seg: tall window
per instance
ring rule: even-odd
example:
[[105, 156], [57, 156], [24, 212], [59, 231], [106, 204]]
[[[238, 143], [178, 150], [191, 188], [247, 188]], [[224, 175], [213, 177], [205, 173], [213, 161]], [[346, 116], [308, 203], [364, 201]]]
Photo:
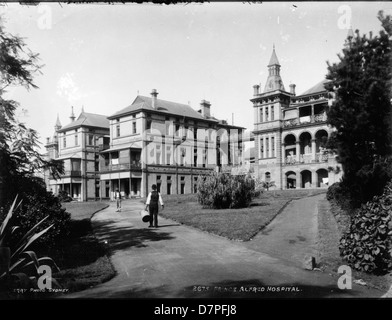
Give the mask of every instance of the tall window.
[[120, 137], [120, 124], [117, 124], [116, 127], [116, 137]]
[[183, 194], [185, 193], [185, 176], [181, 176], [180, 181], [181, 179], [181, 184], [180, 193]]
[[94, 145], [94, 136], [91, 134], [89, 134], [88, 137], [88, 145]]
[[171, 184], [172, 180], [171, 182], [171, 176], [167, 176], [167, 194], [170, 195], [171, 193], [171, 188], [172, 182]]
[[66, 138], [64, 135], [63, 140], [63, 147], [66, 148], [67, 147], [66, 142]]
[[197, 165], [197, 148], [194, 148], [194, 151], [193, 164], [196, 168]]
[[171, 163], [171, 158], [170, 160], [171, 156], [171, 150], [170, 146], [167, 146], [166, 153], [166, 165], [170, 165]]
[[197, 193], [197, 187], [198, 177], [194, 177], [194, 193]]
[[262, 137], [260, 140], [260, 158], [264, 158], [264, 140]]
[[271, 121], [274, 120], [274, 107], [272, 104], [271, 109]]
[[177, 124], [175, 126], [175, 136], [179, 136], [180, 134], [180, 126], [181, 125]]
[[262, 106], [260, 109], [260, 122], [261, 122], [265, 121], [263, 119], [263, 113], [264, 111]]
[[273, 137], [271, 137], [271, 145], [272, 153], [272, 157], [275, 157], [275, 138]]
[[75, 141], [75, 146], [79, 145], [78, 144], [78, 135], [76, 132], [74, 137]]
[[160, 162], [161, 156], [161, 149], [160, 147], [162, 146], [158, 145], [156, 147], [156, 164], [159, 165], [161, 164], [161, 160]]
[[136, 122], [133, 122], [132, 125], [132, 133], [134, 134], [138, 133], [137, 132]]
[[265, 121], [269, 121], [269, 108], [268, 105], [265, 109]]
[[269, 139], [270, 138], [266, 137], [266, 156], [268, 159], [269, 155]]

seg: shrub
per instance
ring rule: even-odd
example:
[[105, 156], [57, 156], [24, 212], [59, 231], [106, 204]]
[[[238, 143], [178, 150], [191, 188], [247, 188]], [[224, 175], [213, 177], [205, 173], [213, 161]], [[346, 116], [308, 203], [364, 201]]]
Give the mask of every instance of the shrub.
[[[45, 217], [48, 217], [43, 223], [43, 227], [45, 228], [53, 224], [53, 227], [46, 233], [37, 240], [35, 246], [41, 249], [52, 248], [59, 245], [65, 237], [69, 234], [70, 222], [71, 218], [69, 213], [68, 213], [62, 208], [60, 200], [53, 193], [46, 191], [45, 185], [40, 180], [28, 181], [29, 190], [22, 190], [23, 203], [22, 203], [15, 212], [15, 223], [20, 227], [12, 236], [10, 240], [12, 246], [22, 234], [26, 232], [30, 229], [37, 223]], [[27, 184], [21, 188], [26, 189]]]
[[392, 269], [392, 182], [389, 182], [384, 189], [384, 193], [380, 196], [376, 196], [370, 201], [360, 207], [351, 219], [350, 228], [349, 232], [345, 233], [341, 239], [339, 247], [341, 255], [354, 269], [371, 273], [384, 273]]
[[36, 242], [36, 245], [44, 248], [52, 248], [58, 246], [69, 233], [71, 215], [62, 208], [59, 199], [49, 192], [42, 196], [38, 195], [32, 195], [26, 196], [26, 201], [23, 202], [16, 212], [16, 221], [21, 228], [16, 233], [16, 237], [30, 229], [32, 227], [42, 219], [47, 216], [48, 217], [43, 224], [43, 228], [53, 224], [53, 227]]
[[[15, 210], [20, 204], [16, 205], [16, 197], [10, 208], [8, 213], [0, 226], [0, 291], [8, 291], [12, 293], [13, 288], [22, 289], [38, 288], [37, 284], [37, 280], [39, 276], [39, 267], [44, 264], [49, 264], [53, 267], [58, 270], [58, 268], [54, 261], [49, 257], [44, 257], [38, 258], [35, 252], [30, 249], [33, 243], [37, 241], [40, 237], [44, 236], [53, 225], [50, 225], [39, 232], [36, 231], [41, 228], [47, 217], [45, 217], [21, 236], [18, 240], [17, 245], [12, 248], [10, 244], [11, 235], [20, 227], [15, 224]], [[55, 279], [50, 279], [57, 287], [58, 285]]]
[[215, 173], [215, 172], [205, 177], [199, 178], [197, 188], [198, 202], [205, 207], [217, 209], [230, 208], [240, 208], [249, 206], [250, 203], [255, 195], [255, 182], [250, 176], [234, 176], [223, 173]]
[[331, 201], [335, 201], [338, 206], [344, 210], [351, 212], [353, 208], [357, 207], [356, 206], [355, 201], [352, 199], [351, 194], [349, 188], [348, 189], [343, 181], [341, 182], [337, 182], [328, 187], [327, 193], [326, 196], [327, 200]]
[[71, 196], [69, 196], [69, 194], [64, 190], [60, 190], [58, 193], [58, 197], [61, 203], [62, 202], [71, 202], [73, 200]]

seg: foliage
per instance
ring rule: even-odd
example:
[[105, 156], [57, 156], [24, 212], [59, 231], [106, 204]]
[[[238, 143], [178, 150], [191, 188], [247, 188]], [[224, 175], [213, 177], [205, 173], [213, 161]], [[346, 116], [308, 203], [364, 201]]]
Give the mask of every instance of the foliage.
[[64, 190], [60, 190], [58, 193], [58, 197], [61, 203], [62, 202], [71, 202], [73, 200], [71, 196]]
[[276, 187], [275, 181], [263, 181], [262, 183], [264, 190], [265, 188], [268, 192], [269, 188]]
[[350, 230], [344, 234], [340, 241], [339, 249], [342, 256], [351, 266], [357, 270], [368, 272], [380, 273], [384, 273], [392, 269], [392, 182], [389, 182], [384, 189], [384, 193], [380, 196], [374, 196], [373, 200], [362, 205], [351, 219]]
[[19, 194], [24, 198], [19, 189], [29, 183], [29, 181], [35, 177], [38, 172], [44, 168], [48, 170], [55, 176], [63, 172], [62, 163], [58, 161], [47, 161], [38, 151], [39, 144], [37, 132], [19, 121], [15, 115], [16, 110], [19, 104], [16, 101], [4, 98], [8, 86], [22, 86], [28, 89], [33, 88], [37, 88], [33, 81], [34, 75], [39, 72], [42, 67], [39, 63], [39, 56], [27, 49], [25, 44], [22, 38], [7, 33], [2, 26], [2, 18], [0, 15], [0, 129], [0, 209], [9, 206], [16, 195]]
[[327, 191], [326, 198], [326, 199], [330, 201], [334, 201], [340, 208], [344, 210], [351, 211], [351, 209], [355, 206], [351, 203], [351, 199], [349, 195], [349, 189], [347, 189], [345, 184], [341, 182], [336, 182], [329, 186]]
[[[50, 225], [37, 233], [38, 228], [42, 228], [42, 226], [47, 217], [41, 220], [29, 230], [20, 237], [17, 245], [11, 248], [9, 238], [18, 230], [19, 226], [15, 225], [15, 212], [21, 204], [16, 205], [17, 197], [16, 197], [8, 212], [6, 217], [1, 225], [0, 230], [0, 288], [10, 290], [14, 288], [22, 289], [37, 288], [37, 279], [40, 275], [39, 268], [42, 264], [50, 264], [57, 269], [59, 269], [51, 258], [47, 257], [38, 258], [35, 252], [30, 249], [31, 245], [46, 233], [54, 225]], [[55, 279], [50, 280], [56, 284]]]
[[334, 150], [338, 155], [337, 159], [342, 165], [344, 176], [343, 182], [350, 191], [350, 196], [358, 206], [363, 203], [382, 193], [383, 188], [392, 175], [388, 158], [392, 155], [391, 94], [391, 41], [392, 29], [390, 16], [385, 17], [380, 11], [379, 18], [385, 28], [376, 35], [361, 35], [356, 29], [356, 36], [348, 38], [342, 53], [339, 57], [340, 61], [328, 66], [328, 72], [327, 79], [331, 80], [325, 87], [337, 97], [328, 111], [328, 124], [336, 129], [331, 135], [328, 141], [328, 148]]
[[236, 176], [223, 173], [216, 173], [214, 172], [203, 178], [199, 178], [197, 188], [198, 192], [197, 194], [199, 203], [205, 207], [217, 209], [230, 208], [241, 208], [249, 206], [250, 203], [255, 195], [255, 181], [249, 176], [236, 175]]

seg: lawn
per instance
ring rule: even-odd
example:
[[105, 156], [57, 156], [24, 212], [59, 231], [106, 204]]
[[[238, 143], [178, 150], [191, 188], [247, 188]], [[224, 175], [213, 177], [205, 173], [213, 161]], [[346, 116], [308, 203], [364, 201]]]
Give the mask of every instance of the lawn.
[[288, 190], [266, 191], [259, 197], [253, 200], [251, 204], [248, 208], [236, 209], [223, 209], [217, 210], [204, 208], [198, 203], [196, 194], [186, 195], [176, 195], [164, 196], [165, 209], [160, 211], [160, 215], [186, 225], [191, 226], [210, 233], [225, 237], [232, 240], [245, 241], [249, 241], [268, 224], [276, 215], [280, 213], [291, 200], [322, 193], [326, 190], [318, 190]]
[[108, 248], [95, 237], [91, 224], [91, 217], [97, 212], [107, 207], [109, 205], [103, 202], [74, 202], [70, 203], [63, 203], [63, 207], [71, 214], [70, 234], [64, 241], [60, 248], [56, 248], [56, 250], [47, 254], [55, 260], [61, 271], [53, 275], [63, 288], [67, 289], [71, 292], [79, 291], [94, 286], [110, 279], [115, 275], [115, 271], [110, 261]]
[[70, 213], [73, 220], [91, 219], [92, 215], [101, 210], [109, 206], [107, 202], [100, 202], [96, 201], [98, 202], [68, 202], [62, 203], [62, 207], [66, 209], [66, 211]]

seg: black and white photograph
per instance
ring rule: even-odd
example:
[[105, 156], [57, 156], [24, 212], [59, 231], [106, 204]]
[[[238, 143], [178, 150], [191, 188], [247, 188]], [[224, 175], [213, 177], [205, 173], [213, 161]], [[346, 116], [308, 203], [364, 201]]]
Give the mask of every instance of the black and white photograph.
[[59, 300], [105, 300], [153, 301], [140, 314], [146, 318], [236, 318], [244, 314], [239, 301], [326, 299], [330, 300], [392, 299], [392, 2], [92, 2], [0, 2], [0, 300]]

